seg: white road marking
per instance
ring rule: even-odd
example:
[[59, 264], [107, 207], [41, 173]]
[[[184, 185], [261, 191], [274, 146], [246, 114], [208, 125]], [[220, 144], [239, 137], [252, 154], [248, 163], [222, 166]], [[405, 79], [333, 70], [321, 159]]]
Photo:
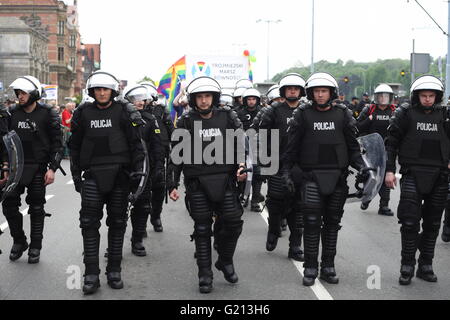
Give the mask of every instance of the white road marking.
[[[313, 291], [316, 296], [319, 300], [334, 300], [332, 296], [320, 282], [317, 278], [315, 282], [315, 283], [316, 284], [310, 287]], [[304, 272], [303, 263], [296, 261], [291, 259], [291, 260], [303, 278], [304, 276]], [[266, 208], [265, 208], [261, 214], [261, 215], [268, 226], [268, 212]]]
[[[0, 228], [1, 232], [4, 232], [9, 226], [7, 222], [4, 222], [4, 223], [0, 225]], [[24, 217], [25, 216], [28, 214], [29, 207], [28, 207], [21, 211], [21, 213]], [[54, 197], [54, 195], [47, 195], [46, 197], [46, 201], [47, 201]]]
[[73, 182], [75, 181], [71, 180], [65, 184], [69, 185], [73, 185], [75, 183]]

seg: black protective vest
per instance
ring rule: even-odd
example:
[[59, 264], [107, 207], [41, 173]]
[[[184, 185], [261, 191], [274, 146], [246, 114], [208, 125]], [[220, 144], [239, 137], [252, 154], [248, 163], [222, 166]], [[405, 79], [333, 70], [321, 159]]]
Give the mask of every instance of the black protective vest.
[[395, 111], [392, 110], [390, 106], [388, 106], [384, 111], [376, 107], [373, 113], [372, 112], [373, 119], [369, 128], [368, 133], [368, 134], [377, 133], [379, 133], [384, 139], [387, 135], [387, 128], [388, 128], [390, 124], [390, 120], [393, 115]]
[[[234, 129], [230, 124], [228, 112], [215, 109], [213, 111], [213, 115], [211, 119], [203, 119], [198, 113], [191, 113], [189, 118], [185, 120], [188, 121], [187, 128], [191, 133], [191, 164], [184, 164], [183, 168], [184, 176], [189, 178], [222, 173], [232, 173], [236, 168], [236, 164], [226, 164], [226, 159], [227, 157], [226, 150], [227, 141], [226, 136], [226, 129]], [[204, 162], [203, 155], [205, 149], [213, 143], [218, 135], [223, 137], [223, 151], [221, 161], [216, 160], [216, 163], [209, 165]], [[198, 138], [203, 137], [211, 137], [211, 141], [202, 141], [202, 164], [195, 164], [194, 151], [194, 137]], [[200, 132], [194, 128], [195, 122], [202, 122], [202, 129]], [[235, 145], [234, 142], [229, 141], [227, 142]], [[210, 155], [211, 151], [206, 153]], [[224, 164], [219, 164], [220, 162]]]
[[246, 131], [250, 128], [253, 123], [254, 118], [256, 117], [259, 112], [260, 112], [261, 108], [262, 107], [258, 106], [252, 111], [251, 111], [246, 108], [242, 108], [244, 109], [239, 113], [239, 117], [243, 125], [243, 129]]
[[50, 140], [48, 136], [47, 129], [50, 124], [50, 108], [37, 104], [36, 108], [32, 113], [27, 113], [20, 107], [11, 108], [11, 130], [15, 130], [21, 140], [24, 153], [25, 163], [29, 164], [34, 163], [49, 163], [50, 145]]
[[450, 142], [446, 134], [444, 126], [445, 119], [443, 111], [433, 111], [432, 113], [426, 114], [417, 108], [412, 108], [408, 110], [408, 119], [409, 126], [399, 148], [399, 163], [403, 166], [419, 165], [424, 166], [441, 167], [445, 168], [448, 166], [450, 147]]
[[114, 103], [108, 108], [102, 110], [92, 104], [85, 107], [82, 112], [82, 126], [85, 132], [81, 149], [80, 158], [81, 168], [86, 169], [93, 165], [114, 164], [128, 164], [132, 161], [130, 159], [128, 142], [125, 131], [122, 125], [123, 112], [126, 112], [122, 106], [118, 103]]
[[158, 123], [160, 131], [160, 136], [161, 142], [163, 146], [169, 146], [171, 141], [171, 137], [169, 136], [169, 132], [165, 123], [164, 124], [164, 119], [165, 113], [164, 106], [158, 105], [154, 106], [150, 108], [152, 114], [156, 119]]
[[320, 112], [313, 108], [308, 108], [304, 110], [304, 114], [303, 123], [299, 124], [304, 128], [304, 135], [299, 149], [300, 155], [298, 163], [302, 169], [344, 169], [348, 167], [349, 163], [348, 150], [344, 134], [345, 122], [345, 110], [334, 107], [328, 111]]
[[287, 145], [288, 141], [288, 133], [287, 135], [288, 124], [290, 120], [293, 116], [293, 114], [296, 108], [290, 108], [287, 103], [283, 103], [274, 108], [275, 115], [276, 114], [274, 127], [271, 129], [279, 129], [280, 139], [280, 144], [279, 142], [280, 150], [280, 154], [283, 154]]

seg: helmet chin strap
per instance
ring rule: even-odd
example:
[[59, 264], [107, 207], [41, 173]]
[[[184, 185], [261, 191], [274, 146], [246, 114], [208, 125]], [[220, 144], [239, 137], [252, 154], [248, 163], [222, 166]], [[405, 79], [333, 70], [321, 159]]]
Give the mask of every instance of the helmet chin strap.
[[199, 114], [204, 115], [208, 115], [212, 112], [213, 108], [211, 105], [211, 107], [205, 110], [199, 110], [198, 106], [196, 109]]
[[300, 100], [300, 98], [288, 97], [290, 98], [286, 98], [287, 101], [292, 102], [296, 102]]
[[331, 107], [331, 102], [333, 101], [329, 100], [326, 104], [319, 104], [316, 102], [314, 102], [314, 106], [320, 109], [324, 109], [329, 107], [330, 105]]

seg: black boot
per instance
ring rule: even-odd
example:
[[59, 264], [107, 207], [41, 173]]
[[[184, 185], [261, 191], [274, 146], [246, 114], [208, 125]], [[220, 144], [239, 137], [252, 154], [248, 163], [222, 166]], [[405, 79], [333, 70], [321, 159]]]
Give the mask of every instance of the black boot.
[[252, 212], [261, 213], [262, 211], [262, 209], [259, 203], [253, 202], [253, 201], [252, 199], [251, 206], [251, 210]]
[[266, 250], [270, 252], [274, 251], [276, 248], [278, 243], [279, 235], [276, 235], [272, 233], [269, 230], [267, 237], [266, 246]]
[[213, 288], [213, 274], [211, 269], [210, 268], [206, 268], [204, 269], [199, 269], [199, 289], [200, 293], [204, 294], [208, 294], [212, 292]]
[[288, 223], [286, 217], [285, 219], [282, 219], [281, 222], [281, 231], [286, 232], [284, 231], [288, 231], [287, 230]]
[[212, 249], [211, 248], [211, 224], [195, 224], [195, 228], [193, 237], [195, 241], [196, 253], [196, 258], [199, 271], [198, 275], [199, 279], [199, 289], [200, 293], [205, 294], [210, 293], [213, 288], [213, 278], [211, 253]]
[[154, 220], [152, 218], [151, 221], [152, 226], [153, 224], [154, 231], [158, 233], [162, 233], [163, 232], [163, 228], [162, 223], [160, 218], [158, 218]]
[[238, 222], [228, 223], [224, 222], [223, 228], [218, 235], [218, 248], [219, 258], [215, 265], [218, 270], [223, 272], [225, 279], [229, 282], [234, 284], [238, 282], [239, 280], [234, 268], [233, 259], [237, 244], [239, 238], [242, 232], [243, 220]]
[[370, 202], [362, 202], [360, 207], [362, 211], [363, 209], [363, 211], [367, 210], [370, 204]]
[[280, 228], [281, 221], [281, 217], [278, 215], [274, 215], [270, 216], [269, 214], [268, 223], [269, 221], [268, 236], [267, 234], [266, 249], [267, 251], [271, 252], [275, 250], [277, 246], [279, 237], [281, 236], [281, 226]]
[[139, 257], [143, 257], [147, 256], [146, 248], [143, 246], [142, 239], [141, 241], [132, 239], [132, 253], [135, 255]]
[[99, 276], [97, 275], [86, 275], [84, 278], [84, 284], [82, 289], [84, 294], [86, 295], [90, 295], [95, 293], [100, 287], [100, 283]]
[[415, 267], [410, 265], [402, 265], [401, 268], [400, 273], [399, 284], [402, 285], [407, 286], [405, 285], [410, 285], [413, 277], [414, 277], [414, 271]]
[[107, 281], [109, 286], [113, 289], [119, 290], [124, 288], [124, 284], [121, 278], [121, 272], [108, 272], [106, 273], [107, 277]]
[[321, 268], [320, 276], [320, 280], [321, 279], [330, 284], [337, 284], [339, 283], [339, 279], [337, 276], [336, 271], [334, 267], [324, 267], [326, 268]]
[[261, 194], [261, 190], [263, 181], [261, 179], [259, 175], [254, 175], [252, 183], [252, 203], [261, 203], [265, 201], [265, 197]]
[[378, 213], [379, 215], [388, 216], [394, 216], [394, 214], [389, 207], [380, 207]]
[[40, 259], [40, 251], [41, 250], [37, 249], [30, 248], [28, 252], [28, 263], [31, 264], [35, 264], [39, 263]]
[[432, 265], [422, 265], [420, 263], [416, 274], [417, 278], [419, 278], [428, 282], [437, 282], [437, 277], [434, 273]]
[[441, 237], [443, 242], [447, 242], [446, 243], [450, 242], [450, 226], [444, 225]]
[[295, 246], [297, 247], [290, 247], [289, 249], [288, 258], [295, 260], [295, 261], [304, 262], [304, 252], [302, 251], [300, 246]]
[[21, 258], [24, 252], [29, 248], [28, 244], [25, 239], [25, 242], [18, 243], [14, 243], [12, 247], [11, 252], [9, 258], [12, 261], [16, 261]]
[[115, 228], [109, 227], [108, 234], [108, 262], [106, 270], [108, 285], [113, 289], [122, 289], [124, 285], [121, 276], [121, 266], [123, 246], [125, 230], [124, 228]]
[[308, 287], [313, 286], [318, 275], [318, 269], [316, 268], [305, 268], [304, 272], [303, 285]]

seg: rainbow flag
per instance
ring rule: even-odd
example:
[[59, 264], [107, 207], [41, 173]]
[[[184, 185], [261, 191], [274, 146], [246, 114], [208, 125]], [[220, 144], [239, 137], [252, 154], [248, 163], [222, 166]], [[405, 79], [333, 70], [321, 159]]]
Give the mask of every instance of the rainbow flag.
[[176, 121], [177, 116], [176, 111], [173, 105], [173, 102], [176, 96], [180, 93], [180, 89], [181, 81], [186, 80], [186, 56], [184, 56], [170, 67], [166, 74], [162, 78], [159, 83], [158, 92], [166, 97], [167, 101], [173, 120]]

